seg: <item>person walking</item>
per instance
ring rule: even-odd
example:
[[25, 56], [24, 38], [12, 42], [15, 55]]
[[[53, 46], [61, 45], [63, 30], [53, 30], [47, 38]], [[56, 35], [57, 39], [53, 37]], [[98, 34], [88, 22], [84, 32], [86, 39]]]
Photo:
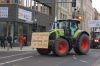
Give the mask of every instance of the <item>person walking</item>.
[[1, 40], [1, 47], [4, 47], [5, 49], [5, 36], [3, 35], [2, 34], [0, 38]]
[[1, 34], [0, 37], [0, 45], [2, 48], [1, 39]]
[[22, 35], [20, 35], [20, 47], [21, 51], [24, 43], [24, 36]]
[[9, 35], [8, 34], [7, 40], [11, 48], [12, 48], [12, 37]]

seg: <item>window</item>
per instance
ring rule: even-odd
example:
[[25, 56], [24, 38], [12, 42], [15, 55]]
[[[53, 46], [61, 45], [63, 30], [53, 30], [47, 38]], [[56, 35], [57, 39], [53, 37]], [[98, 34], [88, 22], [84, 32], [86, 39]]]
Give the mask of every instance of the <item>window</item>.
[[10, 0], [5, 1], [8, 3], [10, 3]]
[[62, 21], [59, 25], [60, 30], [61, 29], [64, 29], [66, 26], [67, 25], [63, 22]]
[[18, 3], [18, 0], [15, 0], [15, 3]]
[[[50, 13], [51, 11], [50, 12], [51, 8], [49, 6], [42, 4], [39, 2], [34, 3], [34, 1], [32, 1], [32, 8], [41, 13], [48, 15], [50, 15]], [[35, 9], [34, 7], [35, 5]]]

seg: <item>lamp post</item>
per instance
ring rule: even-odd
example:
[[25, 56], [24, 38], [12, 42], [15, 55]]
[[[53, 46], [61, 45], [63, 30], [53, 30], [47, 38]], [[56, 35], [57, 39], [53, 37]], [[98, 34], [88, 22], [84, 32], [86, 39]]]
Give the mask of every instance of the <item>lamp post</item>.
[[84, 24], [83, 21], [84, 20], [83, 15], [84, 17], [83, 12], [83, 0], [81, 0], [80, 11], [81, 17], [82, 15], [81, 23], [80, 22], [81, 27], [79, 28], [83, 29], [83, 25], [82, 24]]
[[37, 24], [36, 13], [36, 0], [34, 0], [34, 14], [33, 23], [35, 24], [36, 30], [35, 30], [37, 33], [38, 29]]
[[72, 18], [74, 19], [76, 15], [76, 0], [72, 0], [72, 9], [73, 7]]

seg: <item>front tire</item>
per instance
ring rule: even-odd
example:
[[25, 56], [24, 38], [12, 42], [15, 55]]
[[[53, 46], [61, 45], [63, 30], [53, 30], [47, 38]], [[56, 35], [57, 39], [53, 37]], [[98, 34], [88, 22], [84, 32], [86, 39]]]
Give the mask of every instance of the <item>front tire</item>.
[[55, 40], [55, 42], [53, 46], [53, 53], [57, 56], [63, 56], [67, 55], [67, 54], [69, 50], [69, 46], [68, 41], [62, 38]]
[[76, 44], [74, 46], [74, 51], [78, 54], [83, 55], [88, 53], [89, 49], [89, 36], [86, 34], [82, 34], [78, 39]]

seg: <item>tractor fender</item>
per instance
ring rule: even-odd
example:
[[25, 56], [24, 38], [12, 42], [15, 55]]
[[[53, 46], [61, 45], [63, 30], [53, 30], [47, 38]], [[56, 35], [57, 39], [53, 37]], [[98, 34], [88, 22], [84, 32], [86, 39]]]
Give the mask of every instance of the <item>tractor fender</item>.
[[81, 30], [77, 30], [74, 35], [74, 39], [76, 39], [82, 35], [84, 33], [89, 36], [88, 32]]
[[78, 30], [75, 34], [77, 35], [74, 35], [74, 38], [75, 42], [74, 40], [75, 46], [73, 47], [77, 47], [76, 43], [77, 45], [78, 43], [76, 42], [80, 42], [78, 40], [82, 34], [85, 34], [89, 36], [88, 32], [80, 30]]
[[84, 31], [83, 31], [79, 33], [77, 37], [77, 38], [81, 36], [83, 34], [85, 34], [89, 36], [88, 32]]

